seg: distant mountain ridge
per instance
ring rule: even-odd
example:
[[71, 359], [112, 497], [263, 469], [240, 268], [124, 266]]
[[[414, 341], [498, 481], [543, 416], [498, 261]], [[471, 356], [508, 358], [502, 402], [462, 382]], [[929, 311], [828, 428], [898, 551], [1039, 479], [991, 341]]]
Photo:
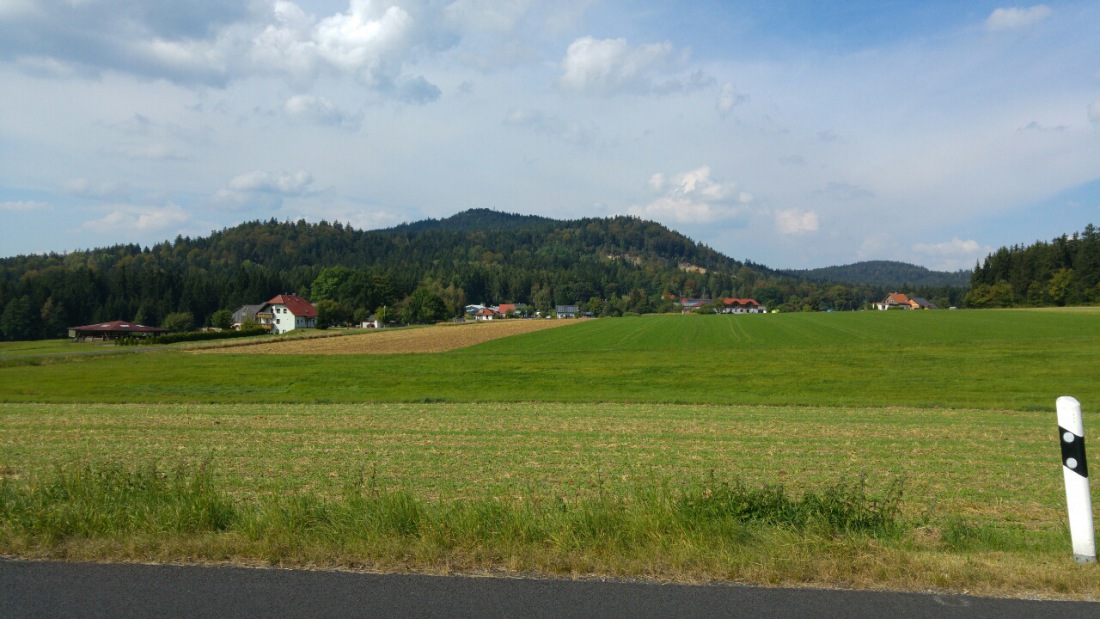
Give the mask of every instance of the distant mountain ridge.
[[862, 284], [880, 286], [892, 286], [898, 288], [905, 286], [952, 286], [965, 287], [970, 284], [972, 270], [961, 270], [953, 272], [935, 271], [920, 266], [898, 261], [875, 260], [858, 262], [853, 264], [804, 270], [789, 270], [781, 271], [786, 275], [809, 281], [828, 283]]
[[559, 224], [563, 222], [549, 218], [535, 215], [526, 215], [497, 211], [486, 208], [475, 208], [463, 211], [449, 217], [438, 219], [429, 218], [415, 222], [401, 224], [387, 230], [395, 232], [423, 232], [433, 230], [444, 230], [466, 232], [478, 230], [501, 230], [525, 228], [534, 226]]

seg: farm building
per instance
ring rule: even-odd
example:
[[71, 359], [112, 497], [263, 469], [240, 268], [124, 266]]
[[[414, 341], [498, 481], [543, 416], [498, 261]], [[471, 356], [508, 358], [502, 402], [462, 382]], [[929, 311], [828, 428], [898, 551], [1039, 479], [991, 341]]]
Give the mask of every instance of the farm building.
[[579, 312], [579, 307], [576, 305], [556, 305], [556, 312], [557, 318], [576, 318]]
[[306, 300], [296, 295], [284, 294], [273, 298], [263, 305], [256, 315], [257, 320], [260, 326], [268, 329], [277, 334], [284, 333], [301, 328], [314, 328], [317, 316], [317, 310]]
[[723, 307], [719, 309], [719, 313], [728, 314], [759, 313], [767, 313], [767, 309], [754, 299], [750, 298], [723, 298]]
[[94, 340], [113, 340], [128, 337], [144, 338], [166, 333], [166, 329], [141, 325], [125, 321], [113, 321], [104, 323], [68, 328], [69, 336], [77, 341]]
[[256, 314], [263, 308], [263, 304], [253, 304], [251, 305], [243, 305], [233, 313], [233, 327], [239, 329], [244, 322], [248, 320], [256, 321]]

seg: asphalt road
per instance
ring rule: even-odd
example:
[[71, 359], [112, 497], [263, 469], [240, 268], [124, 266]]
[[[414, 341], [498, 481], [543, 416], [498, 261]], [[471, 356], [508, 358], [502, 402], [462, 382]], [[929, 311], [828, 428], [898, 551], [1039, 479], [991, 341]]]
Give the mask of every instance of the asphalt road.
[[1012, 600], [955, 595], [767, 588], [722, 585], [688, 586], [616, 581], [585, 581], [360, 574], [356, 573], [243, 568], [31, 562], [0, 560], [0, 618], [36, 617], [312, 617], [525, 617], [875, 617], [938, 618], [967, 617], [1026, 618], [1100, 617], [1100, 603]]

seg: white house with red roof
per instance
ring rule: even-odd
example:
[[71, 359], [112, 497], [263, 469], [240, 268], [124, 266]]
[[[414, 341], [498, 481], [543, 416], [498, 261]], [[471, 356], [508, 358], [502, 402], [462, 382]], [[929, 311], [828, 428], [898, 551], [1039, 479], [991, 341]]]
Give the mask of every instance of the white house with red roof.
[[746, 313], [767, 313], [766, 307], [763, 306], [753, 298], [722, 298], [723, 306], [720, 310], [721, 313], [739, 314]]
[[499, 316], [499, 313], [491, 308], [483, 307], [473, 314], [476, 321], [489, 321], [493, 320]]
[[269, 329], [274, 333], [279, 334], [302, 328], [314, 328], [316, 323], [317, 311], [315, 307], [306, 300], [296, 295], [287, 294], [277, 296], [266, 302], [256, 314], [257, 321], [261, 327]]

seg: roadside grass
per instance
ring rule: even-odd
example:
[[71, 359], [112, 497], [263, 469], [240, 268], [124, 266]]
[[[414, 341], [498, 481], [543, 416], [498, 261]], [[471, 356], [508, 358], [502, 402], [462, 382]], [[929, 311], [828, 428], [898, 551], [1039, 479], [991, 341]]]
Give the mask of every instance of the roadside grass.
[[901, 519], [902, 483], [892, 483], [880, 491], [869, 491], [863, 481], [842, 481], [795, 496], [779, 485], [752, 487], [711, 478], [676, 486], [665, 480], [571, 504], [549, 494], [514, 497], [485, 494], [458, 500], [425, 500], [408, 491], [348, 480], [339, 497], [327, 498], [307, 493], [274, 495], [249, 501], [234, 500], [214, 483], [209, 466], [179, 467], [169, 472], [150, 464], [131, 468], [95, 464], [60, 470], [35, 481], [0, 480], [0, 549], [23, 556], [77, 559], [225, 561], [293, 567], [433, 571], [482, 571], [577, 576], [640, 577], [680, 582], [737, 581], [770, 584], [820, 584], [1018, 594], [1095, 598], [1100, 591], [1096, 570], [1033, 548], [1004, 549], [980, 542], [961, 549], [947, 532], [938, 538], [928, 535], [928, 527]]
[[0, 368], [0, 401], [21, 402], [467, 402], [638, 402], [858, 406], [904, 406], [1045, 410], [1058, 395], [1071, 394], [1084, 402], [1100, 400], [1100, 386], [1090, 369], [1100, 366], [1100, 313], [1022, 311], [872, 312], [738, 316], [657, 316], [587, 321], [571, 327], [507, 338], [443, 354], [345, 355], [209, 355], [165, 350], [77, 362]]
[[[638, 577], [689, 582], [729, 580], [767, 584], [818, 584], [1100, 598], [1098, 571], [1072, 562], [1052, 413], [941, 409], [618, 404], [439, 404], [113, 404], [0, 404], [0, 474], [5, 506], [22, 500], [27, 516], [0, 516], [0, 554], [90, 560], [203, 561], [358, 569], [524, 573], [576, 576]], [[50, 534], [20, 522], [36, 518], [63, 524], [80, 505], [92, 522]], [[875, 526], [848, 526], [853, 514], [871, 515]], [[810, 505], [826, 506], [814, 516], [804, 511]]]

